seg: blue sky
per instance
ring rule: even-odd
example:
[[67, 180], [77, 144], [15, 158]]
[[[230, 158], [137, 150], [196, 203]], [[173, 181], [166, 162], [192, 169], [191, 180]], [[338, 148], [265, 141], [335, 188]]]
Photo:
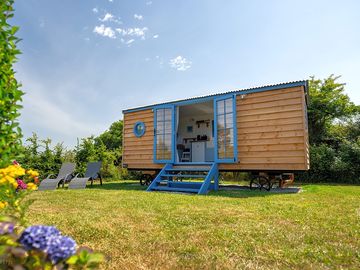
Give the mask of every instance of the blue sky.
[[22, 82], [25, 93], [21, 122], [25, 138], [36, 132], [41, 138], [51, 137], [54, 143], [61, 142], [70, 147], [75, 145], [77, 138], [99, 134], [108, 128], [112, 122], [122, 118], [122, 110], [129, 108], [177, 99], [275, 83], [305, 79], [312, 75], [323, 78], [331, 74], [342, 75], [342, 81], [347, 84], [346, 91], [356, 104], [360, 104], [360, 1], [276, 1], [239, 1], [186, 0], [178, 1], [142, 0], [61, 0], [17, 0], [15, 6], [15, 16], [12, 23], [21, 27], [18, 36], [23, 39], [19, 46], [23, 53], [16, 64], [17, 78]]

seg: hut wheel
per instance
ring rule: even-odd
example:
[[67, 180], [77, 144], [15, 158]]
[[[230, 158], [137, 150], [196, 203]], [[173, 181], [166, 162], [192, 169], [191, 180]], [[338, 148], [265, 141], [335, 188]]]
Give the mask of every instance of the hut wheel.
[[261, 190], [263, 188], [268, 191], [271, 189], [272, 185], [270, 179], [262, 175], [257, 175], [253, 177], [250, 182], [250, 189], [255, 190], [255, 189], [259, 189]]

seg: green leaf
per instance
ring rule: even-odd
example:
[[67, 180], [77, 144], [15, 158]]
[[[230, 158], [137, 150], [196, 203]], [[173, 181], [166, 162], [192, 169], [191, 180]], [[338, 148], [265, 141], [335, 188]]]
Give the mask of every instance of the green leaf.
[[72, 256], [66, 260], [66, 263], [70, 265], [73, 265], [77, 263], [78, 261], [78, 256], [76, 255], [74, 255]]
[[104, 261], [104, 257], [105, 258], [103, 254], [99, 253], [91, 253], [93, 254], [89, 254], [88, 263], [100, 263]]

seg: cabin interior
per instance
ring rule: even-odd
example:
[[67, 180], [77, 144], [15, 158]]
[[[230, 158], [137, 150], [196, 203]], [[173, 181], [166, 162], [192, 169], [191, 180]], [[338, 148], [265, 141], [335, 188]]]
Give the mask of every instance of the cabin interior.
[[213, 100], [206, 102], [179, 106], [177, 107], [176, 136], [176, 153], [175, 157], [179, 163], [186, 162], [214, 162], [214, 113]]

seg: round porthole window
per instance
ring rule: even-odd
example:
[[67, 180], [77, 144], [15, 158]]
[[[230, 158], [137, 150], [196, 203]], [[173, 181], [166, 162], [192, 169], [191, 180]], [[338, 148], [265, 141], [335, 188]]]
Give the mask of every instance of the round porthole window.
[[145, 126], [144, 122], [139, 122], [135, 123], [133, 131], [135, 135], [135, 136], [140, 137], [144, 135], [145, 131]]

